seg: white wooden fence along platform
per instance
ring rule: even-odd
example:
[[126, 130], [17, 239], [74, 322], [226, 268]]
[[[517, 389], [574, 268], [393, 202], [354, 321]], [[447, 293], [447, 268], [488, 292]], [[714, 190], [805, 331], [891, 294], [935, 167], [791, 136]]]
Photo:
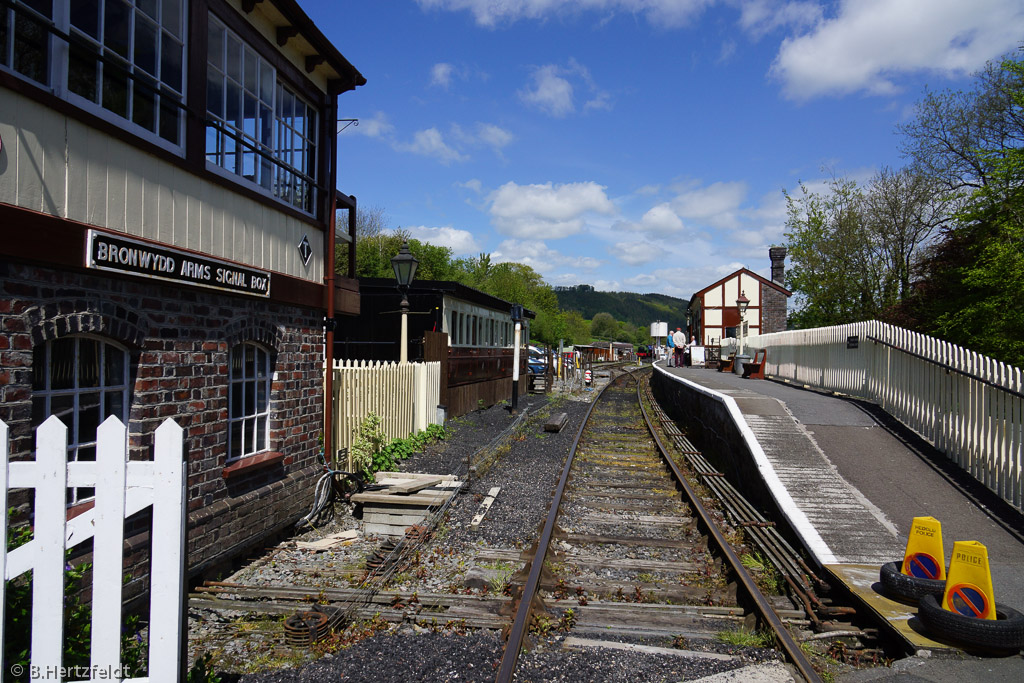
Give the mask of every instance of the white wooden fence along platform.
[[[1011, 505], [1021, 510], [1024, 499], [1024, 390], [1021, 369], [951, 343], [874, 320], [832, 327], [774, 333], [747, 338], [748, 353], [761, 348], [767, 349], [766, 374], [807, 386], [871, 400], [929, 442]], [[729, 351], [723, 344], [723, 357]]]
[[[112, 416], [98, 428], [96, 462], [67, 461], [67, 427], [53, 415], [38, 428], [35, 461], [9, 461], [8, 426], [0, 420], [0, 451], [4, 466], [0, 467], [5, 539], [8, 526], [8, 489], [34, 489], [34, 524], [32, 541], [0, 556], [0, 568], [8, 581], [32, 571], [31, 667], [49, 680], [60, 679], [63, 647], [63, 606], [66, 550], [93, 538], [91, 665], [87, 678], [136, 682], [153, 681], [173, 683], [179, 680], [185, 541], [185, 471], [183, 459], [184, 430], [168, 418], [156, 431], [154, 461], [128, 461], [126, 427]], [[152, 505], [149, 643], [148, 677], [129, 677], [120, 664], [123, 568], [124, 518]], [[95, 488], [95, 508], [67, 522], [66, 518], [66, 489], [72, 487]], [[6, 582], [0, 590], [0, 611], [6, 603]], [[5, 672], [9, 669], [0, 650], [0, 667]], [[0, 617], [0, 641], [4, 641], [4, 620]]]

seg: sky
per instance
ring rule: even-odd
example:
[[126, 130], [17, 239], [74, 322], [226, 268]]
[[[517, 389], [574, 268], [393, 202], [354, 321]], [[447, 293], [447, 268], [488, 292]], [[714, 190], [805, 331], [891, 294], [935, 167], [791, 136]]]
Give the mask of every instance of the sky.
[[368, 82], [339, 97], [339, 118], [359, 119], [339, 134], [338, 190], [356, 196], [360, 207], [381, 210], [392, 228], [402, 228], [417, 239], [451, 248], [457, 257], [491, 254], [492, 262], [513, 261], [531, 265], [551, 286], [589, 284], [602, 291], [656, 292], [685, 298], [743, 266], [769, 277], [768, 246], [785, 244], [786, 191], [821, 187], [831, 175], [866, 181], [882, 167], [904, 167], [898, 125], [913, 121], [915, 106], [927, 90], [969, 89], [975, 71], [1024, 45], [1024, 3], [1016, 0], [503, 0], [299, 0], [308, 15]]

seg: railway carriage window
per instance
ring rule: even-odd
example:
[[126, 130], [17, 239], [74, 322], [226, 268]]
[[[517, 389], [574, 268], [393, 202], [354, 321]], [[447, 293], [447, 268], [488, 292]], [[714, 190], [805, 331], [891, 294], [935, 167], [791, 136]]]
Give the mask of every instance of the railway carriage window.
[[229, 365], [229, 420], [228, 463], [268, 449], [269, 419], [269, 400], [272, 375], [270, 365], [270, 354], [266, 349], [250, 342], [244, 342], [231, 349]]
[[[34, 429], [52, 415], [56, 415], [68, 428], [67, 456], [69, 461], [96, 461], [97, 428], [107, 417], [114, 416], [127, 425], [129, 400], [128, 391], [129, 358], [126, 350], [100, 339], [86, 336], [71, 336], [45, 342], [33, 350], [33, 383], [31, 424]], [[68, 488], [68, 505], [74, 505], [94, 497], [94, 488]]]
[[471, 342], [473, 346], [477, 346], [479, 342], [479, 316], [472, 316], [472, 338]]

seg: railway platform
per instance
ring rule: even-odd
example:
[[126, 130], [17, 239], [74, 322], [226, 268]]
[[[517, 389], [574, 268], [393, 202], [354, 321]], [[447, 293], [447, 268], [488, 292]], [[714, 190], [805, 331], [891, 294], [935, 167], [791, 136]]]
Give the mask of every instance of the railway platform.
[[[886, 618], [916, 651], [929, 654], [947, 652], [949, 647], [931, 640], [912, 626], [916, 609], [883, 599], [872, 585], [878, 581], [878, 570], [883, 563], [902, 559], [913, 517], [930, 516], [941, 521], [947, 559], [955, 541], [977, 540], [987, 547], [996, 601], [1024, 611], [1024, 515], [1005, 504], [923, 441], [872, 404], [769, 380], [744, 379], [734, 374], [702, 368], [669, 368], [658, 362], [659, 368], [706, 389], [733, 398], [744, 420], [766, 456], [767, 464], [759, 470], [794, 528], [817, 561]], [[1018, 656], [998, 663], [1016, 680], [1024, 676], [1024, 661]], [[906, 680], [956, 680], [937, 669], [933, 676]]]

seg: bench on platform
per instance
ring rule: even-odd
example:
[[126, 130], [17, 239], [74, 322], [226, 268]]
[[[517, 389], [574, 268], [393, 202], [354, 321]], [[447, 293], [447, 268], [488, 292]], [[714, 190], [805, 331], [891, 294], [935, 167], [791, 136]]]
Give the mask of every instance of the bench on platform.
[[743, 378], [764, 379], [764, 369], [766, 358], [766, 349], [759, 349], [755, 354], [752, 362], [743, 362]]
[[718, 372], [734, 372], [734, 364], [735, 354], [731, 354], [725, 359], [721, 359], [718, 365]]

